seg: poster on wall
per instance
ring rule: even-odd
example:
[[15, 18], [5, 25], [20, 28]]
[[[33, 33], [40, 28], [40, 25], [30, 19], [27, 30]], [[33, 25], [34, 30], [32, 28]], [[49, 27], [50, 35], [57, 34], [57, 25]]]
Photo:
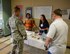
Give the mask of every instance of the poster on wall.
[[65, 19], [70, 19], [70, 9], [65, 9], [67, 10], [62, 10], [62, 18]]
[[34, 18], [38, 18], [38, 20], [43, 13], [45, 15], [47, 19], [51, 19], [52, 10], [52, 6], [36, 6], [38, 7], [33, 7], [33, 16]]
[[30, 13], [32, 17], [32, 7], [27, 7], [25, 11], [26, 13], [25, 14], [29, 13], [29, 15]]
[[20, 17], [18, 18], [22, 19], [23, 17], [23, 5], [17, 5], [20, 9]]
[[68, 14], [67, 10], [62, 10], [62, 15], [67, 15]]

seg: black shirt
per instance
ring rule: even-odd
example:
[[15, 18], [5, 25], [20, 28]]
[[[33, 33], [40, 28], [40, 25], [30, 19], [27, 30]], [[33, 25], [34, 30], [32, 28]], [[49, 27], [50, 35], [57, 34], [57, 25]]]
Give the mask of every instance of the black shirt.
[[42, 29], [47, 28], [49, 28], [49, 24], [47, 20], [46, 19], [43, 23], [40, 19], [39, 27]]

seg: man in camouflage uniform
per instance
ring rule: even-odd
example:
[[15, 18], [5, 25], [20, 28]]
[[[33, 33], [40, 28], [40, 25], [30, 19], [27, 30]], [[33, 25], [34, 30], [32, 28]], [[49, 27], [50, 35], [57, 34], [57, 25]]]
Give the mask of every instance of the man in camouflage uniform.
[[15, 12], [13, 16], [9, 18], [9, 25], [11, 30], [11, 34], [13, 43], [12, 51], [11, 54], [23, 54], [23, 51], [24, 39], [26, 39], [26, 33], [24, 28], [23, 23], [19, 18], [20, 12], [20, 8], [16, 7], [14, 8], [14, 12]]

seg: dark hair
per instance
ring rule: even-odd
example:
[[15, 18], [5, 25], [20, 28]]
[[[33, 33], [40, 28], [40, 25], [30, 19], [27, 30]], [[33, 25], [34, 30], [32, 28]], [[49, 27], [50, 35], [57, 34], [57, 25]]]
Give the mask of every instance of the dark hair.
[[40, 19], [40, 21], [39, 25], [40, 27], [40, 24], [45, 23], [43, 24], [47, 24], [46, 25], [49, 29], [49, 24], [44, 14], [40, 15], [43, 17], [44, 21], [43, 23]]
[[40, 24], [43, 23], [46, 23], [47, 21], [47, 20], [44, 14], [40, 15], [43, 17], [44, 21], [42, 23], [42, 20], [40, 20]]
[[61, 9], [57, 9], [53, 11], [53, 13], [59, 16], [62, 16], [62, 10]]
[[44, 14], [41, 15], [43, 18], [45, 22], [47, 20]]
[[28, 14], [30, 19], [31, 17], [32, 19], [32, 17], [30, 13], [26, 13], [26, 19]]
[[17, 5], [14, 9], [15, 12], [20, 11], [20, 9]]

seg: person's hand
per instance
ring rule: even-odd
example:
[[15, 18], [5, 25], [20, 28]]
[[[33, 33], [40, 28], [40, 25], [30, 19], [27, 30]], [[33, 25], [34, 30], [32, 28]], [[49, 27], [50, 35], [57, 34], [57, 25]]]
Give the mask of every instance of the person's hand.
[[48, 47], [45, 45], [44, 44], [45, 50], [48, 50]]
[[44, 30], [46, 29], [42, 29], [40, 30]]
[[49, 44], [52, 42], [52, 38], [48, 37], [46, 37], [45, 44], [45, 45], [47, 48], [48, 49], [49, 48]]
[[46, 44], [46, 40], [44, 46], [46, 51], [47, 49], [48, 51], [48, 47], [47, 46], [49, 45]]

